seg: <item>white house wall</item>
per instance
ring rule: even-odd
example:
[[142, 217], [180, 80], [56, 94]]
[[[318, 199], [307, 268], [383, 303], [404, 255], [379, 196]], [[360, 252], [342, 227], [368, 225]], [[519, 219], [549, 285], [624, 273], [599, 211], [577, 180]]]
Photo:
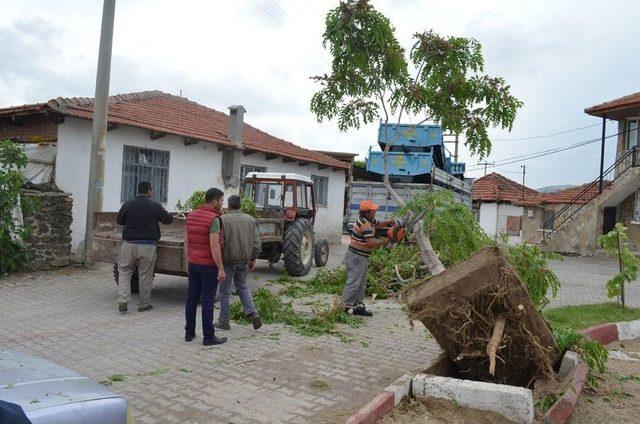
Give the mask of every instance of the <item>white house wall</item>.
[[[513, 216], [522, 217], [524, 212], [523, 207], [519, 206], [515, 206], [510, 204], [498, 204], [498, 222], [497, 226], [498, 230], [498, 236], [502, 235], [507, 233], [507, 216]], [[522, 239], [521, 237], [522, 231], [520, 231], [520, 236], [509, 236], [509, 244], [513, 244], [512, 245], [521, 243]]]
[[[168, 151], [170, 156], [169, 162], [167, 210], [174, 210], [178, 200], [186, 200], [194, 191], [214, 187], [223, 188], [221, 169], [222, 154], [214, 144], [202, 142], [194, 145], [185, 146], [182, 137], [166, 136], [152, 141], [147, 131], [131, 127], [121, 127], [108, 132], [105, 149], [105, 182], [103, 198], [103, 211], [116, 211], [120, 208], [123, 150], [125, 145]], [[58, 128], [58, 150], [56, 164], [56, 182], [61, 189], [73, 194], [72, 246], [76, 250], [84, 238], [91, 131], [91, 121], [68, 118]], [[314, 164], [300, 166], [295, 162], [284, 163], [281, 158], [266, 161], [265, 154], [256, 153], [241, 157], [241, 164], [266, 167], [269, 172], [293, 172], [307, 176], [316, 175], [329, 177], [328, 202], [327, 207], [319, 207], [315, 228], [317, 236], [336, 242], [340, 241], [345, 185], [345, 175], [343, 170], [335, 171], [331, 168], [320, 169]], [[238, 190], [227, 190], [227, 195], [238, 192]]]
[[494, 237], [497, 233], [497, 203], [480, 203], [479, 222], [480, 226], [488, 235]]
[[[523, 207], [504, 203], [480, 203], [479, 224], [484, 231], [491, 237], [499, 237], [502, 235], [507, 233], [507, 216], [522, 216], [524, 212]], [[509, 244], [516, 244], [521, 243], [522, 239], [521, 236], [522, 232], [520, 232], [520, 236], [509, 236]]]
[[84, 238], [89, 169], [91, 134], [91, 124], [84, 120], [66, 118], [64, 123], [58, 125], [57, 156], [55, 166], [55, 180], [58, 187], [62, 190], [72, 194], [73, 202], [72, 212], [73, 218], [71, 226], [72, 236], [72, 249], [76, 250], [80, 243]]

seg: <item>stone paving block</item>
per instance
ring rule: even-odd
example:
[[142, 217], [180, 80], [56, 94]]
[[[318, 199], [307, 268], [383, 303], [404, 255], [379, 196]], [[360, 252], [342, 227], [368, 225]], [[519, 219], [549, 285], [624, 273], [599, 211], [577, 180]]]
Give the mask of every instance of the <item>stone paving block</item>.
[[[184, 303], [186, 284], [185, 278], [157, 275], [152, 300], [155, 310], [141, 314], [135, 310], [136, 296], [131, 301], [129, 314], [117, 314], [117, 291], [112, 279], [110, 266], [89, 270], [70, 268], [60, 271], [16, 274], [3, 279], [0, 285], [0, 345], [14, 348], [57, 362], [101, 382], [114, 373], [126, 374], [127, 381], [114, 383], [110, 388], [130, 400], [137, 423], [157, 423], [177, 419], [183, 422], [308, 422], [318, 415], [325, 416], [333, 411], [355, 411], [400, 376], [427, 363], [441, 350], [419, 323], [412, 331], [401, 309], [393, 301], [379, 300], [370, 305], [375, 315], [359, 328], [346, 330], [356, 340], [348, 345], [333, 337], [307, 338], [294, 333], [282, 325], [266, 325], [257, 332], [249, 326], [236, 325], [228, 332], [229, 342], [221, 346], [203, 348], [198, 315], [198, 337], [191, 343], [184, 343]], [[550, 263], [562, 282], [559, 296], [550, 306], [607, 301], [605, 284], [616, 272], [616, 261], [594, 258], [567, 258], [563, 261]], [[235, 402], [246, 398], [249, 391], [249, 397], [265, 399], [263, 416], [252, 413], [248, 404]], [[640, 284], [629, 284], [627, 292], [629, 306], [640, 307]], [[312, 379], [324, 380], [329, 386], [326, 390], [316, 392], [308, 387]], [[161, 368], [169, 369], [159, 376], [137, 376]], [[277, 342], [267, 337], [272, 331], [281, 334]], [[254, 358], [258, 361], [245, 364], [238, 363]], [[179, 415], [172, 408], [184, 408]], [[189, 373], [179, 372], [180, 368], [187, 368]], [[368, 347], [361, 346], [360, 341], [368, 343]]]

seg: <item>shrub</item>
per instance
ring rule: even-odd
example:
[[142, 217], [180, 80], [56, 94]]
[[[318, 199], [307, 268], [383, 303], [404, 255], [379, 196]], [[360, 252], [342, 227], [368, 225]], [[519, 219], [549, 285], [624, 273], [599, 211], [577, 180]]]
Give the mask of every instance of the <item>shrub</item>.
[[242, 196], [241, 205], [241, 210], [242, 212], [251, 216], [255, 218], [258, 216], [255, 202], [249, 197], [245, 195]]
[[201, 205], [205, 203], [205, 193], [207, 192], [200, 190], [196, 190], [184, 203], [180, 200], [178, 200], [175, 207], [179, 211], [184, 212], [188, 212], [192, 211], [196, 209]]
[[20, 199], [21, 188], [25, 181], [22, 171], [27, 166], [27, 156], [19, 145], [7, 140], [0, 142], [0, 253], [0, 277], [19, 268], [28, 258], [26, 247], [26, 241], [29, 234], [28, 228], [21, 227], [15, 222], [13, 212], [16, 205], [21, 204], [24, 210], [32, 208], [27, 199]]
[[624, 287], [625, 283], [635, 282], [638, 274], [639, 260], [629, 248], [627, 241], [626, 228], [622, 224], [617, 223], [614, 229], [608, 233], [598, 237], [598, 243], [602, 245], [608, 255], [617, 259], [620, 267], [620, 272], [607, 282], [607, 293], [609, 298], [620, 296], [621, 303], [623, 310], [625, 307]]

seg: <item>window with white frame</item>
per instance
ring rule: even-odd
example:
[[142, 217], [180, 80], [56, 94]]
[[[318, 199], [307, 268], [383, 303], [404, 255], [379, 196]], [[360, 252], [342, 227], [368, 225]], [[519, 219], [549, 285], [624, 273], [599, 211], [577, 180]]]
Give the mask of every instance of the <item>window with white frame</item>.
[[322, 207], [328, 207], [328, 193], [329, 179], [328, 177], [312, 175], [311, 177], [315, 187], [316, 199], [317, 206]]
[[639, 140], [640, 142], [640, 137], [638, 133], [639, 129], [639, 120], [634, 118], [634, 119], [627, 120], [626, 124], [625, 135], [625, 151], [633, 147], [633, 146], [640, 145]]
[[148, 181], [151, 183], [154, 193], [153, 200], [163, 203], [167, 203], [168, 192], [169, 152], [132, 146], [124, 146], [122, 168], [121, 201], [124, 202], [134, 198], [137, 194], [137, 186], [139, 182]]
[[254, 172], [266, 172], [267, 168], [266, 167], [241, 164], [240, 171], [240, 179], [244, 178], [247, 174]]

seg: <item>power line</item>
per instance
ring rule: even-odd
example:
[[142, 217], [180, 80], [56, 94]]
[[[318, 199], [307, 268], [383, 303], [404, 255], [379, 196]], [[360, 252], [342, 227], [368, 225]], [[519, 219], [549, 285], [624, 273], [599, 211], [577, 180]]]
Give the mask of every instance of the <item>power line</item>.
[[[504, 158], [495, 161], [495, 163], [491, 166], [501, 166], [521, 162], [539, 157], [545, 156], [581, 147], [602, 140], [602, 138], [593, 138], [595, 139], [590, 139], [576, 143], [559, 147], [526, 154]], [[627, 129], [622, 131], [605, 137], [605, 139], [616, 137], [623, 133], [628, 133]], [[479, 167], [477, 168], [471, 168], [467, 171], [476, 171], [483, 168]]]
[[509, 138], [496, 138], [492, 141], [513, 141], [526, 140], [542, 138], [548, 138], [573, 132], [578, 131], [584, 129], [595, 127], [601, 125], [600, 123], [576, 128], [575, 128], [559, 132], [551, 133], [552, 134], [539, 135], [523, 137]]
[[[256, 1], [258, 0], [250, 0], [266, 14], [283, 28], [288, 30], [287, 26], [281, 21], [277, 18], [263, 6]], [[313, 52], [319, 59], [327, 64], [331, 65], [327, 60], [320, 55], [317, 51], [313, 50]], [[291, 18], [289, 14], [277, 3], [273, 0], [270, 0], [281, 10], [282, 10], [285, 15]]]

